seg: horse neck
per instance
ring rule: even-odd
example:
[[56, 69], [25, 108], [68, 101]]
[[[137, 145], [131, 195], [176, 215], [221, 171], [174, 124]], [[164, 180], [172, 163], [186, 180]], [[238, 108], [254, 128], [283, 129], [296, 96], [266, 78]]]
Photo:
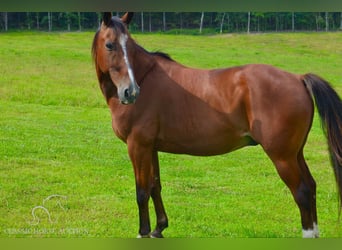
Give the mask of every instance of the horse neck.
[[191, 68], [183, 65], [177, 62], [158, 57], [157, 59], [157, 63], [163, 71], [173, 83], [176, 83], [185, 89], [200, 97], [208, 85], [210, 71], [201, 69]]
[[[161, 56], [157, 53], [150, 53], [135, 43], [135, 49], [132, 62], [134, 70], [135, 77], [138, 84], [140, 87], [142, 85], [146, 76], [153, 71], [154, 73], [159, 72], [158, 74], [164, 74], [165, 76], [163, 84], [176, 84], [187, 90], [202, 99], [208, 86], [209, 76], [209, 70], [196, 69], [187, 67], [175, 61], [167, 59]], [[152, 80], [150, 83], [156, 84], [160, 84], [160, 82], [156, 82], [152, 76]]]
[[143, 81], [145, 77], [151, 70], [154, 66], [155, 66], [156, 62], [155, 58], [138, 45], [134, 45], [136, 46], [132, 64], [133, 64], [134, 72], [136, 80], [139, 86]]

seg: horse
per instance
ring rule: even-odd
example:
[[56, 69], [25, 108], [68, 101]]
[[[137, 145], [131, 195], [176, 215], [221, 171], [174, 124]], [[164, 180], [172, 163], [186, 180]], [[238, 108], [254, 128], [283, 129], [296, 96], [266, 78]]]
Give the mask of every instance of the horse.
[[[187, 67], [175, 61], [167, 54], [160, 52], [149, 52], [135, 42], [127, 29], [134, 13], [127, 12], [120, 18], [108, 12], [103, 14], [100, 26], [94, 37], [92, 48], [92, 55], [100, 88], [111, 112], [113, 132], [127, 145], [128, 154], [134, 170], [137, 203], [139, 212], [139, 228], [138, 237], [163, 237], [162, 231], [168, 227], [168, 220], [162, 200], [158, 152], [204, 156], [224, 154], [247, 146], [260, 145], [275, 166], [280, 177], [289, 189], [300, 212], [303, 237], [319, 237], [316, 206], [316, 185], [303, 155], [303, 149], [312, 125], [315, 104], [321, 119], [323, 130], [326, 136], [338, 190], [338, 198], [342, 201], [342, 103], [340, 97], [327, 81], [312, 73], [302, 75], [290, 73], [270, 65], [252, 64], [221, 69], [198, 69]], [[156, 228], [151, 230], [148, 203], [152, 197], [156, 215]]]

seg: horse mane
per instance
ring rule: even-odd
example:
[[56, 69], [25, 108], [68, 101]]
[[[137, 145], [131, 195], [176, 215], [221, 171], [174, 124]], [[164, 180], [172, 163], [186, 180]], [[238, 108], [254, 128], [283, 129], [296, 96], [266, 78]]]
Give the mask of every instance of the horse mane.
[[157, 52], [147, 52], [150, 54], [156, 56], [158, 56], [170, 61], [174, 61], [169, 54], [159, 51], [155, 51]]
[[169, 61], [174, 61], [169, 54], [159, 51], [150, 52], [145, 49], [139, 45], [135, 42], [136, 46], [137, 46], [141, 49], [146, 53], [150, 55], [155, 56], [161, 57]]

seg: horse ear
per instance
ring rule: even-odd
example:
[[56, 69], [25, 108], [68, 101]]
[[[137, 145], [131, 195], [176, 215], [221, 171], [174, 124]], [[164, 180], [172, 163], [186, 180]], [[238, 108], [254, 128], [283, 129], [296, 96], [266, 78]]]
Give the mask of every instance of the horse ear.
[[109, 26], [110, 22], [111, 22], [112, 14], [111, 12], [104, 12], [102, 16], [103, 23], [107, 26]]
[[128, 12], [124, 14], [121, 19], [122, 21], [123, 22], [127, 25], [130, 23], [134, 14], [133, 12]]

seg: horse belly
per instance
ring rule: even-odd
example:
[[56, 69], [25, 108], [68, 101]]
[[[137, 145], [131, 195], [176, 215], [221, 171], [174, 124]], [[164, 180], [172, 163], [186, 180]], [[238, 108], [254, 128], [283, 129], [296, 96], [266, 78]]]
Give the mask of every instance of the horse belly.
[[185, 154], [201, 156], [217, 155], [227, 153], [250, 144], [251, 140], [248, 133], [241, 132], [225, 127], [224, 128], [219, 126], [216, 127], [211, 124], [210, 128], [205, 129], [191, 130], [184, 128], [177, 130], [169, 130], [168, 133], [161, 137], [158, 137], [156, 144], [158, 151], [180, 154]]

